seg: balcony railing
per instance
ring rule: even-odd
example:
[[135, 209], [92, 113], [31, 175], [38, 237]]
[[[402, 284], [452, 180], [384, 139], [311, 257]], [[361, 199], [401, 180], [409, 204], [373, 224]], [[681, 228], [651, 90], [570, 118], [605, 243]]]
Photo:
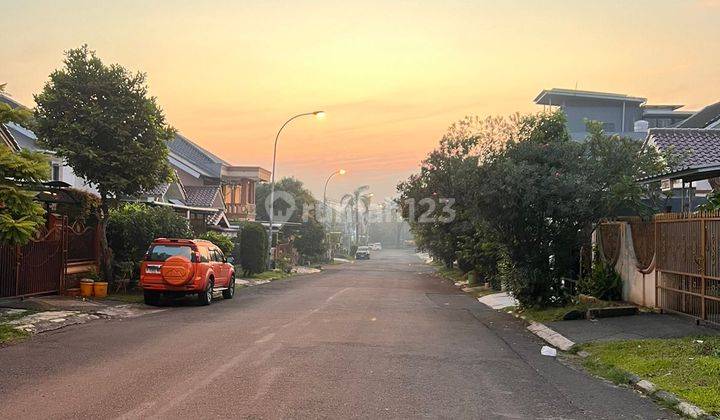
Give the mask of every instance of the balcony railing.
[[230, 219], [255, 220], [256, 211], [256, 204], [230, 204], [226, 206], [226, 211], [225, 209], [226, 216]]

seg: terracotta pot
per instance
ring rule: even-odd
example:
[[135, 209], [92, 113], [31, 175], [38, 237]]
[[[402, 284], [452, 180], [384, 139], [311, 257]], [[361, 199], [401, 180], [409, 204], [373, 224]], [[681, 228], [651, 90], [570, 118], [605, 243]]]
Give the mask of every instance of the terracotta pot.
[[84, 298], [92, 297], [93, 295], [93, 288], [94, 282], [91, 280], [81, 280], [80, 283], [80, 296]]
[[94, 296], [97, 298], [104, 298], [107, 296], [107, 292], [108, 284], [107, 282], [94, 282], [93, 287]]

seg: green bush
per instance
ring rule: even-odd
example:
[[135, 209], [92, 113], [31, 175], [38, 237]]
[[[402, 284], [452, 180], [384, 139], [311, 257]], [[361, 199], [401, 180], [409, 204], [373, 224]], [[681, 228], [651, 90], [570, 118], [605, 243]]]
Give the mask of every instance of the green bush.
[[198, 238], [206, 240], [211, 242], [221, 249], [223, 253], [227, 256], [232, 255], [234, 248], [234, 244], [231, 238], [220, 233], [212, 231], [209, 231], [203, 235]]
[[325, 230], [320, 223], [312, 220], [302, 224], [292, 244], [301, 256], [302, 263], [309, 262], [317, 262], [324, 259], [327, 248], [325, 238]]
[[168, 207], [157, 207], [140, 204], [131, 203], [123, 205], [116, 209], [111, 210], [107, 230], [108, 243], [113, 252], [115, 262], [131, 262], [136, 263], [141, 259], [153, 240], [158, 237], [177, 238], [192, 238], [192, 233], [188, 225], [187, 220]]
[[241, 225], [240, 242], [240, 257], [239, 262], [244, 272], [244, 276], [247, 276], [265, 271], [267, 266], [268, 251], [269, 253], [267, 232], [260, 223], [250, 222], [246, 222]]
[[593, 296], [603, 300], [617, 301], [622, 299], [622, 280], [619, 274], [609, 265], [604, 262], [596, 251], [591, 273], [587, 276], [578, 280], [577, 285], [577, 292], [583, 294]]

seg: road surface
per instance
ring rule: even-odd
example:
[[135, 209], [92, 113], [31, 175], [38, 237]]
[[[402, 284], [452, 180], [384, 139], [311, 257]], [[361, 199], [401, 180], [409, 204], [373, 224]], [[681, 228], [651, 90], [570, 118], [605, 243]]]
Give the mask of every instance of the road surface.
[[409, 251], [384, 250], [368, 261], [332, 266], [324, 272], [239, 290], [234, 300], [217, 299], [209, 308], [180, 303], [158, 313], [121, 321], [99, 321], [36, 336], [26, 342], [0, 350], [0, 418], [372, 418], [666, 418], [675, 416], [630, 390], [617, 388], [566, 366], [555, 359], [539, 355], [541, 343], [516, 319], [486, 308], [436, 276]]

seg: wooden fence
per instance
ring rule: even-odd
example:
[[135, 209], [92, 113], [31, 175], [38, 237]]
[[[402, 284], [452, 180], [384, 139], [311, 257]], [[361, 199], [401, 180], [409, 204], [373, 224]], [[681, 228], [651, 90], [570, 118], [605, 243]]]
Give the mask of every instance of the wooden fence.
[[[720, 244], [720, 211], [711, 213], [671, 214], [657, 214], [651, 222], [633, 221], [629, 222], [631, 230], [633, 247], [640, 271], [650, 270], [654, 261], [656, 305], [666, 311], [681, 313], [710, 322], [720, 324], [720, 255], [718, 251]], [[612, 262], [616, 260], [621, 237], [615, 235], [616, 223], [610, 222], [600, 225], [600, 242], [605, 259]]]

